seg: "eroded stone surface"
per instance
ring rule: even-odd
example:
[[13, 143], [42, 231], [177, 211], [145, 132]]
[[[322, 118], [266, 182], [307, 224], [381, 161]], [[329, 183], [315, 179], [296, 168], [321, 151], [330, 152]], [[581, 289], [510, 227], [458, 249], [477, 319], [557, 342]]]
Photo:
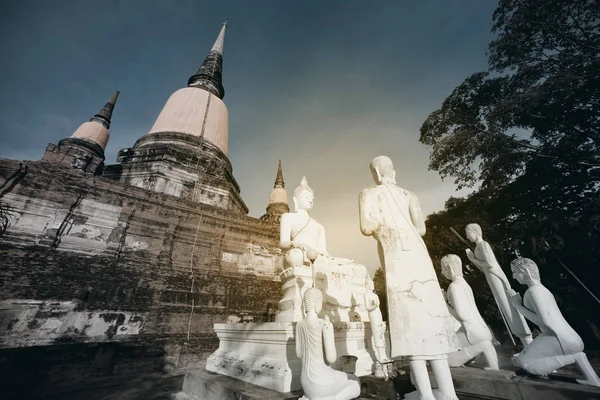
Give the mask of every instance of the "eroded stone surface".
[[[12, 208], [11, 226], [0, 238], [0, 298], [2, 302], [0, 372], [11, 385], [28, 385], [35, 375], [39, 386], [79, 388], [85, 377], [87, 384], [109, 374], [145, 373], [191, 365], [204, 366], [206, 358], [219, 346], [212, 324], [227, 321], [228, 316], [235, 315], [258, 322], [273, 320], [280, 291], [277, 273], [282, 261], [278, 249], [278, 229], [272, 224], [218, 208], [130, 186], [83, 171], [66, 164], [42, 161], [24, 163], [19, 169], [19, 161], [4, 160], [0, 161], [1, 201]], [[36, 359], [35, 363], [21, 364], [23, 359]], [[91, 372], [78, 375], [78, 369]]]

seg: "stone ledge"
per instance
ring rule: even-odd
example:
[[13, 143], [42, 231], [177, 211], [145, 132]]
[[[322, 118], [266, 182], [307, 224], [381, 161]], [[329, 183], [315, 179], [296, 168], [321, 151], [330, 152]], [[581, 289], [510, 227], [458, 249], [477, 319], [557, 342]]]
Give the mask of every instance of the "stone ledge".
[[550, 400], [561, 400], [565, 399], [582, 400], [600, 399], [600, 389], [565, 380], [543, 380], [517, 375], [513, 372], [504, 370], [496, 371], [488, 371], [472, 367], [452, 368], [452, 373], [457, 395], [478, 396], [483, 398], [496, 399], [519, 400], [539, 399]]
[[196, 400], [279, 400], [284, 399], [295, 400], [302, 396], [302, 392], [288, 393], [282, 393], [254, 385], [237, 379], [203, 370], [193, 370], [186, 373], [183, 384], [183, 392], [191, 396]]
[[[175, 400], [299, 400], [303, 394], [301, 390], [288, 393], [282, 393], [261, 387], [223, 375], [212, 373], [205, 370], [193, 370], [186, 373], [183, 384], [183, 391], [176, 394], [177, 397], [171, 397]], [[386, 398], [374, 394], [364, 393], [355, 400], [386, 400]]]

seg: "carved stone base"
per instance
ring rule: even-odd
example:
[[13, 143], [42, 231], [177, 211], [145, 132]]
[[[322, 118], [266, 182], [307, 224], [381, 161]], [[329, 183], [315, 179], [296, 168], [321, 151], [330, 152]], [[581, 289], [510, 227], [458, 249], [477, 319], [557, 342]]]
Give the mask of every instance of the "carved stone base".
[[[259, 323], [215, 324], [214, 328], [220, 341], [218, 349], [207, 359], [206, 370], [228, 376], [263, 387], [284, 393], [301, 389], [300, 379], [301, 369], [301, 362], [296, 356], [294, 335], [296, 323], [288, 322]], [[371, 345], [371, 330], [368, 322], [334, 322], [335, 343], [338, 357], [332, 367], [341, 370], [341, 355], [353, 355], [357, 357], [356, 368], [356, 376], [363, 376], [373, 374], [375, 367], [375, 355]]]
[[[339, 321], [344, 322], [369, 321], [368, 313], [364, 305], [363, 299], [366, 289], [364, 280], [353, 276], [346, 272], [337, 272], [317, 270], [315, 286], [323, 292], [323, 307], [319, 317], [323, 318], [328, 317], [332, 322]], [[275, 318], [276, 322], [297, 322], [304, 318], [302, 311], [302, 300], [304, 292], [313, 285], [311, 267], [287, 267], [280, 275], [283, 296], [278, 305], [278, 312]], [[330, 297], [334, 298], [338, 296], [348, 296], [352, 305], [340, 306], [335, 299], [333, 304]]]

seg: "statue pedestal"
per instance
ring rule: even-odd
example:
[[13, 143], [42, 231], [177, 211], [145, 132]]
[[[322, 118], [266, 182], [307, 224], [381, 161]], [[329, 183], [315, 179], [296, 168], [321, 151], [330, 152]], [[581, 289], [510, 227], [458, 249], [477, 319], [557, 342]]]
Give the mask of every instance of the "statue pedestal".
[[[364, 296], [367, 291], [364, 278], [354, 276], [351, 271], [346, 271], [341, 267], [339, 271], [331, 268], [323, 269], [317, 269], [315, 286], [323, 292], [323, 308], [318, 317], [323, 318], [328, 317], [331, 322], [348, 322], [369, 321], [368, 313], [364, 305]], [[278, 304], [279, 311], [275, 318], [275, 322], [296, 322], [303, 319], [302, 308], [302, 297], [305, 291], [313, 285], [312, 272], [310, 267], [288, 267], [280, 275], [282, 286], [282, 298]]]
[[[301, 389], [300, 379], [301, 369], [301, 362], [296, 356], [294, 335], [295, 322], [273, 322], [271, 323], [253, 323], [215, 324], [214, 328], [219, 340], [219, 348], [207, 358], [206, 370], [234, 378], [283, 393]], [[356, 368], [356, 376], [363, 376], [373, 374], [375, 366], [375, 354], [372, 348], [370, 324], [366, 322], [333, 322], [337, 355], [337, 360], [331, 367], [341, 370], [341, 355], [353, 355], [357, 357]]]

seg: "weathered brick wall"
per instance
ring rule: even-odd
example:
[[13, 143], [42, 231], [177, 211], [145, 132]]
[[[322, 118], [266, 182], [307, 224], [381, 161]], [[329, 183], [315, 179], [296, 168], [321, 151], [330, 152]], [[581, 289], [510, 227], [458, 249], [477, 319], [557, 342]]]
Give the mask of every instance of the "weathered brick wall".
[[11, 227], [0, 237], [0, 368], [5, 394], [28, 388], [37, 393], [69, 390], [78, 385], [91, 385], [110, 376], [111, 383], [141, 373], [203, 365], [205, 358], [219, 345], [211, 327], [215, 323], [244, 317], [258, 321], [272, 320], [281, 291], [278, 276], [282, 259], [277, 247], [278, 229], [276, 225], [216, 208], [129, 186], [63, 165], [45, 162], [24, 162], [27, 172], [15, 175], [20, 162], [0, 159], [0, 201], [12, 207]]

